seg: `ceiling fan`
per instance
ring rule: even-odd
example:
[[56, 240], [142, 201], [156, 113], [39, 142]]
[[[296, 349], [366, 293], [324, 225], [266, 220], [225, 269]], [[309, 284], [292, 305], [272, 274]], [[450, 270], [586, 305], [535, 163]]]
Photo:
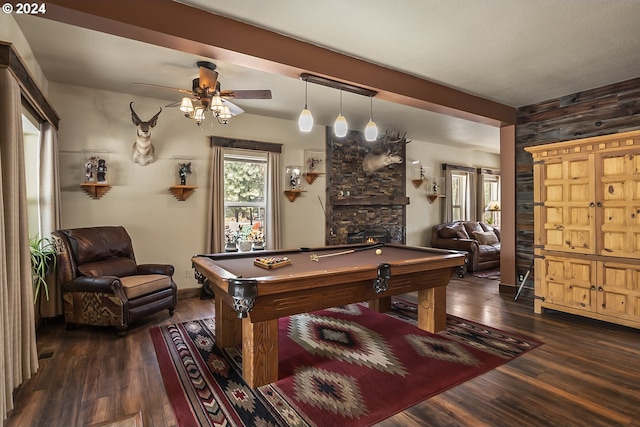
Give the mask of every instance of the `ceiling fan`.
[[232, 103], [227, 99], [272, 99], [271, 90], [221, 90], [216, 64], [206, 61], [198, 61], [196, 64], [199, 71], [199, 77], [192, 80], [192, 90], [174, 88], [165, 86], [140, 83], [135, 84], [177, 91], [191, 96], [185, 97], [180, 101], [167, 105], [167, 107], [180, 106], [180, 110], [185, 113], [185, 117], [194, 119], [199, 126], [205, 117], [204, 115], [209, 109], [220, 124], [227, 124], [230, 117], [243, 113], [243, 109]]

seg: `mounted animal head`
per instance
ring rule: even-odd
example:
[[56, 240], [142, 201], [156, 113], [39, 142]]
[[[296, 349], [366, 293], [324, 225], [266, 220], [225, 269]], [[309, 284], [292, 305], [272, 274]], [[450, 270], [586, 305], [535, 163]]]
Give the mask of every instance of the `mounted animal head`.
[[139, 117], [135, 112], [132, 106], [133, 102], [130, 103], [130, 108], [132, 115], [132, 120], [133, 124], [137, 127], [137, 135], [141, 137], [150, 137], [151, 128], [156, 126], [159, 114], [162, 112], [162, 108], [159, 109], [161, 110], [148, 121], [142, 121]]
[[406, 131], [402, 136], [385, 132], [385, 135], [377, 141], [375, 146], [371, 150], [363, 159], [363, 169], [366, 175], [369, 176], [374, 172], [386, 166], [403, 163], [404, 159], [401, 155], [403, 147], [411, 140], [406, 140]]

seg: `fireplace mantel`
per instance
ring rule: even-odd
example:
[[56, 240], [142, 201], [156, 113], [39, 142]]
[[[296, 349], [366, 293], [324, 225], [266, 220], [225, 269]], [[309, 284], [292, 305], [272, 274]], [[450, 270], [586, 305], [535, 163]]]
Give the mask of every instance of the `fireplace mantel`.
[[409, 205], [410, 203], [409, 197], [403, 196], [344, 196], [340, 197], [335, 197], [331, 199], [331, 204], [334, 206], [392, 206]]

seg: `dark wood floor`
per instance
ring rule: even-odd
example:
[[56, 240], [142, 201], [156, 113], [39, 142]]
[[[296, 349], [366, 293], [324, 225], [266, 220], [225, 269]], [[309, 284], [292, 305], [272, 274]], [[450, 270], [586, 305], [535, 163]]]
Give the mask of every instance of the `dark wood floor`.
[[[544, 345], [504, 365], [427, 400], [380, 423], [381, 427], [404, 426], [640, 426], [640, 331], [556, 312], [534, 315], [530, 298], [513, 301], [513, 295], [499, 294], [497, 281], [468, 277], [462, 280], [453, 279], [448, 289], [447, 312], [474, 321], [541, 340]], [[145, 426], [164, 427], [176, 426], [172, 410], [166, 395], [148, 330], [152, 326], [196, 319], [212, 315], [212, 302], [192, 298], [180, 301], [174, 317], [170, 319], [166, 311], [150, 317], [138, 325], [124, 338], [118, 338], [113, 331], [81, 326], [74, 331], [65, 331], [63, 323], [49, 322], [41, 327], [38, 334], [38, 346], [41, 357], [39, 373], [21, 386], [16, 395], [15, 408], [6, 423], [7, 427], [45, 426], [54, 427], [84, 426], [142, 410]]]

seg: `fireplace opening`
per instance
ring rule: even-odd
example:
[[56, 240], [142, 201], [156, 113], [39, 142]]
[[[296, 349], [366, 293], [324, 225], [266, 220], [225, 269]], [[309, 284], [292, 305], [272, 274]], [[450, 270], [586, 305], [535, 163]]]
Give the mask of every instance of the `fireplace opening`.
[[390, 233], [388, 229], [383, 227], [365, 227], [365, 229], [360, 231], [352, 232], [347, 234], [347, 244], [366, 243], [391, 243], [391, 238]]

